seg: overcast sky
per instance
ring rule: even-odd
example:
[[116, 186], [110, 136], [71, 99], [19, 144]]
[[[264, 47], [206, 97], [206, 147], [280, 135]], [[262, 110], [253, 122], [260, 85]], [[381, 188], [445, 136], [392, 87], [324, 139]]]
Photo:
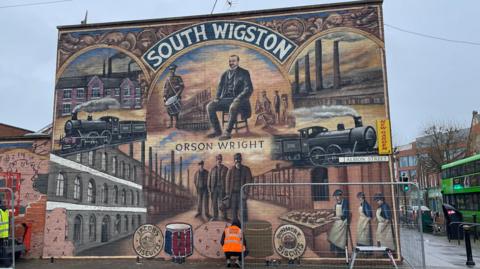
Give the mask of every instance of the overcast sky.
[[[0, 122], [33, 130], [38, 130], [52, 121], [53, 97], [57, 40], [57, 25], [79, 24], [88, 8], [88, 23], [159, 18], [205, 14], [209, 14], [215, 0], [137, 0], [133, 1], [107, 0], [75, 0], [44, 5], [5, 8], [5, 6], [39, 2], [50, 0], [0, 0], [0, 25], [1, 29], [0, 48], [0, 94], [2, 102], [0, 106]], [[444, 121], [457, 122], [467, 128], [470, 124], [472, 110], [480, 109], [480, 93], [477, 79], [480, 75], [480, 45], [471, 45], [448, 42], [414, 35], [396, 30], [386, 25], [385, 30], [386, 41], [387, 72], [392, 124], [395, 145], [409, 142], [421, 133], [421, 129], [431, 121]], [[480, 24], [478, 20], [479, 0], [384, 0], [384, 20], [386, 24], [413, 31], [446, 38], [480, 43]], [[228, 9], [224, 0], [219, 0], [215, 12], [220, 13], [286, 7], [294, 5], [306, 5], [328, 3], [340, 1], [280, 0], [234, 0], [234, 6]]]

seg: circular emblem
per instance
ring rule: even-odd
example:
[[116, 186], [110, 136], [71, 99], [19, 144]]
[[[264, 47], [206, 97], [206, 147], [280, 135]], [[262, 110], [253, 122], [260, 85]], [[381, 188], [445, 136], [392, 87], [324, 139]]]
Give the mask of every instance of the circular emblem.
[[287, 19], [282, 23], [281, 28], [283, 34], [288, 38], [293, 40], [301, 37], [305, 31], [305, 27], [301, 20], [297, 19]]
[[164, 237], [161, 231], [157, 226], [150, 224], [146, 224], [137, 228], [134, 234], [133, 239], [133, 247], [135, 252], [140, 256], [144, 258], [152, 258], [158, 255], [162, 251], [164, 243]]
[[306, 247], [306, 241], [305, 236], [302, 230], [298, 227], [290, 224], [286, 224], [279, 227], [276, 229], [274, 237], [274, 243], [275, 251], [281, 256], [288, 259], [294, 259], [298, 258], [304, 254]]

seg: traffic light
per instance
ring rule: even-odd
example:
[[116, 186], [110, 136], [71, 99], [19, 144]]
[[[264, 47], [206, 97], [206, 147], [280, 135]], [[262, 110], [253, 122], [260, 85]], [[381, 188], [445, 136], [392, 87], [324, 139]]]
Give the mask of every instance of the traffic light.
[[402, 189], [404, 192], [408, 192], [410, 188], [410, 185], [408, 183], [409, 179], [408, 181], [408, 177], [404, 176], [403, 175], [400, 179], [402, 183], [406, 183], [404, 184], [402, 184]]

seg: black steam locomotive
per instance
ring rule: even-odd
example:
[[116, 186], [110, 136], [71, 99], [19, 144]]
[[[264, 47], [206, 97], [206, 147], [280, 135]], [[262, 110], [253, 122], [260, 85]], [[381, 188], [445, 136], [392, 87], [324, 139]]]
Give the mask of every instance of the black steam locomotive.
[[310, 163], [315, 166], [337, 162], [340, 157], [375, 154], [376, 152], [374, 148], [377, 138], [375, 129], [371, 126], [363, 126], [361, 117], [353, 117], [355, 123], [355, 127], [350, 129], [345, 129], [344, 124], [341, 123], [337, 125], [337, 130], [331, 131], [324, 127], [318, 126], [307, 127], [299, 130], [299, 135], [294, 134], [274, 136], [273, 140], [272, 155], [272, 160], [284, 160], [293, 161], [297, 163], [309, 164]]
[[65, 130], [65, 136], [60, 139], [62, 150], [69, 150], [73, 149], [78, 150], [95, 147], [106, 144], [118, 144], [125, 143], [137, 140], [142, 140], [146, 139], [146, 125], [145, 121], [121, 121], [119, 118], [111, 116], [105, 116], [101, 117], [97, 120], [93, 120], [91, 115], [87, 116], [87, 120], [78, 120], [77, 113], [72, 113], [72, 118], [65, 123], [64, 132]]

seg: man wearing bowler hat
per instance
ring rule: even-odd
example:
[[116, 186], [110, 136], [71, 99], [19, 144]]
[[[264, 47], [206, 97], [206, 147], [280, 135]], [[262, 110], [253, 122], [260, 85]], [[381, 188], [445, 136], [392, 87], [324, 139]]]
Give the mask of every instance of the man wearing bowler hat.
[[[228, 169], [225, 165], [222, 164], [223, 158], [221, 154], [216, 155], [216, 164], [211, 170], [209, 176], [208, 187], [210, 195], [211, 195], [213, 211], [213, 216], [212, 220], [218, 220], [219, 203], [222, 203], [222, 199], [224, 198], [225, 194], [225, 186], [226, 182], [225, 182]], [[225, 220], [227, 217], [226, 210], [223, 210], [223, 219]]]
[[248, 192], [246, 189], [242, 196], [240, 194], [242, 186], [248, 183], [252, 182], [252, 176], [250, 168], [242, 164], [242, 156], [239, 152], [234, 155], [234, 166], [229, 169], [227, 173], [227, 196], [229, 197], [232, 211], [232, 220], [239, 219], [239, 212], [241, 204], [243, 209], [244, 222], [248, 220], [247, 199]]
[[204, 167], [204, 161], [202, 160], [197, 164], [199, 165], [199, 169], [195, 172], [194, 178], [194, 182], [196, 189], [198, 198], [197, 213], [194, 217], [198, 217], [202, 216], [202, 205], [205, 212], [205, 217], [210, 218], [209, 210], [208, 183], [208, 172]]

